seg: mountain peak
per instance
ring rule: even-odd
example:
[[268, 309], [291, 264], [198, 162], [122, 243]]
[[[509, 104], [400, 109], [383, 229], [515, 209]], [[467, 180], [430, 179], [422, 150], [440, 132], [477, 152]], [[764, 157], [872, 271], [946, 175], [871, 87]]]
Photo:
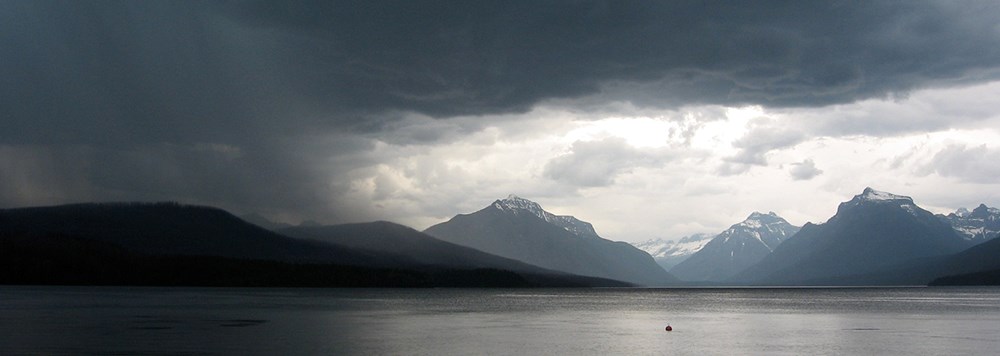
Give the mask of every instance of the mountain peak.
[[761, 260], [775, 249], [781, 243], [799, 231], [799, 228], [790, 224], [772, 211], [766, 214], [759, 212], [753, 212], [743, 221], [733, 225], [728, 229], [717, 235], [689, 258], [680, 263], [669, 271], [682, 279], [693, 281], [723, 281], [729, 278]]
[[969, 217], [978, 218], [987, 218], [991, 215], [994, 215], [1000, 213], [1000, 210], [986, 206], [985, 204], [981, 204], [966, 215]]
[[756, 220], [772, 218], [778, 218], [778, 215], [774, 212], [772, 211], [765, 214], [757, 211], [753, 211], [745, 220]]
[[957, 212], [941, 217], [949, 222], [956, 232], [967, 241], [984, 241], [996, 238], [1000, 232], [1000, 209], [988, 207], [984, 204], [981, 204], [971, 211], [961, 207]]
[[510, 194], [507, 198], [498, 200], [494, 202], [494, 206], [499, 209], [512, 211], [525, 210], [542, 218], [542, 212], [545, 212], [538, 203], [516, 196], [518, 195]]
[[748, 216], [745, 220], [733, 226], [743, 226], [755, 229], [765, 225], [780, 221], [785, 221], [779, 216], [773, 212], [769, 212], [766, 214], [759, 212], [755, 211]]
[[[986, 205], [981, 203], [979, 206], [970, 211], [969, 209], [965, 208], [959, 208], [954, 212], [948, 215], [960, 218], [985, 219], [988, 219], [992, 216], [996, 215], [1000, 216], [1000, 209], [990, 207]], [[998, 219], [996, 216], [992, 219]]]
[[586, 237], [599, 238], [591, 223], [579, 220], [572, 216], [565, 215], [556, 215], [544, 210], [538, 203], [510, 194], [507, 198], [498, 200], [493, 203], [494, 208], [517, 215], [521, 212], [527, 212], [538, 217], [547, 222], [560, 227], [576, 235]]
[[912, 198], [909, 197], [876, 190], [870, 187], [866, 187], [862, 194], [855, 196], [851, 201], [868, 201], [872, 202], [895, 201], [902, 200], [913, 204]]
[[841, 210], [845, 208], [850, 210], [856, 207], [890, 206], [896, 206], [907, 211], [914, 216], [921, 215], [929, 213], [917, 206], [909, 196], [904, 196], [876, 190], [872, 188], [868, 187], [860, 194], [855, 196], [849, 201], [840, 204], [838, 211], [838, 215]]

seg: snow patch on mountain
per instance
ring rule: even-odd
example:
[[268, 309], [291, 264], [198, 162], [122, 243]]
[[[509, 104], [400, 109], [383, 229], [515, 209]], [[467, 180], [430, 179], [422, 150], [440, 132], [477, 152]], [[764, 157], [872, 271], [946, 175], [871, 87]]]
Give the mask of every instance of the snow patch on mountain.
[[668, 240], [660, 238], [652, 239], [646, 241], [630, 243], [634, 246], [650, 254], [659, 265], [667, 270], [680, 263], [698, 251], [715, 236], [707, 233], [700, 233], [687, 236], [674, 240]]
[[507, 198], [495, 201], [492, 206], [500, 210], [509, 212], [513, 214], [518, 214], [524, 212], [534, 215], [550, 223], [560, 227], [578, 236], [590, 238], [600, 238], [591, 224], [568, 215], [556, 215], [544, 210], [539, 204], [533, 201], [510, 194]]
[[765, 214], [758, 212], [754, 212], [743, 221], [733, 225], [728, 229], [719, 234], [719, 238], [726, 242], [733, 238], [751, 238], [762, 242], [768, 249], [773, 251], [774, 248], [788, 237], [797, 232], [798, 228], [793, 226], [773, 212]]
[[636, 247], [648, 253], [655, 258], [687, 256], [696, 252], [702, 248], [713, 236], [706, 233], [700, 233], [687, 236], [677, 240], [667, 240], [659, 238], [635, 243], [631, 243]]
[[731, 226], [708, 242], [696, 253], [670, 270], [676, 277], [690, 281], [723, 281], [731, 277], [758, 262], [774, 250], [777, 246], [797, 232], [800, 228], [790, 224], [774, 212], [767, 213], [753, 212], [744, 220]]
[[899, 201], [899, 200], [912, 202], [912, 198], [907, 196], [898, 195], [886, 192], [876, 190], [868, 186], [861, 195], [855, 197], [855, 199], [859, 198], [865, 201]]
[[875, 204], [882, 206], [891, 205], [895, 205], [905, 210], [914, 216], [918, 216], [932, 215], [931, 213], [917, 206], [914, 202], [911, 197], [880, 191], [868, 187], [860, 194], [855, 196], [849, 201], [840, 204], [838, 211], [845, 208], [851, 208]]
[[938, 215], [938, 217], [949, 223], [955, 231], [959, 233], [965, 240], [979, 242], [983, 242], [1000, 236], [1000, 209], [989, 207], [984, 204], [980, 204], [979, 206], [971, 211], [962, 207], [956, 211], [946, 216]]

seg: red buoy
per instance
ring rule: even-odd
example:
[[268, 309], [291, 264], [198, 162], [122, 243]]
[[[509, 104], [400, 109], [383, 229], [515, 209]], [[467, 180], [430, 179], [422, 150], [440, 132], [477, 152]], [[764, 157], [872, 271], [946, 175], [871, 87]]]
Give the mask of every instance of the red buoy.
[[668, 324], [665, 328], [666, 332], [667, 330], [668, 332], [673, 330], [673, 328], [669, 325]]

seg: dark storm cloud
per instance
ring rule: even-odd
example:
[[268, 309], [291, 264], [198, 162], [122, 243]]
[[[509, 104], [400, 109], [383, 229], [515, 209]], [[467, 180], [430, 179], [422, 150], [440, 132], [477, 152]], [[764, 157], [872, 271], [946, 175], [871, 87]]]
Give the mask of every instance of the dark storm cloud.
[[[596, 105], [612, 100], [640, 106], [669, 107], [692, 104], [761, 104], [767, 106], [816, 106], [903, 93], [916, 88], [963, 84], [995, 79], [1000, 63], [998, 2], [868, 2], [858, 3], [787, 1], [736, 2], [524, 1], [0, 1], [0, 168], [0, 205], [103, 199], [187, 199], [230, 207], [285, 212], [292, 210], [350, 214], [352, 210], [334, 201], [347, 184], [344, 173], [373, 163], [379, 158], [368, 154], [383, 131], [396, 130], [389, 143], [428, 145], [472, 132], [478, 125], [406, 126], [406, 117], [414, 113], [431, 118], [524, 112], [545, 100]], [[552, 163], [547, 174], [587, 185], [609, 184], [595, 176], [567, 176], [558, 162], [573, 163], [570, 155]], [[623, 168], [608, 167], [612, 176]]]
[[1000, 6], [995, 2], [903, 2], [825, 3], [794, 1], [734, 2], [572, 2], [496, 1], [474, 2], [412, 1], [246, 1], [224, 2], [37, 1], [0, 3], [3, 116], [0, 138], [4, 143], [79, 142], [109, 144], [156, 141], [236, 143], [259, 134], [298, 133], [324, 127], [376, 132], [384, 127], [383, 111], [414, 111], [438, 117], [444, 116], [525, 111], [543, 99], [597, 96], [661, 106], [701, 103], [813, 106], [902, 93], [915, 88], [987, 80], [1000, 68], [1000, 33], [996, 24]]
[[902, 94], [913, 88], [981, 80], [1000, 66], [1000, 50], [996, 20], [1000, 7], [994, 2], [869, 2], [861, 3], [778, 1], [745, 3], [723, 2], [548, 2], [522, 1], [448, 2], [269, 2], [239, 3], [233, 7], [242, 23], [252, 28], [279, 31], [308, 45], [285, 47], [290, 53], [315, 59], [319, 64], [334, 65], [308, 84], [350, 100], [350, 105], [376, 110], [388, 107], [418, 111], [437, 116], [525, 110], [540, 100], [599, 94], [663, 106], [694, 103], [757, 104], [776, 106], [811, 106]]

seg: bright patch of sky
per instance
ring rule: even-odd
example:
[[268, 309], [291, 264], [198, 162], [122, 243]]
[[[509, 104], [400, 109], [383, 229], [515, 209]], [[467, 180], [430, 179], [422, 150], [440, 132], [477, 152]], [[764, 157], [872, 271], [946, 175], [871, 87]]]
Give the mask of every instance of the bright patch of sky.
[[[993, 126], [915, 130], [899, 133], [826, 133], [800, 118], [805, 116], [821, 124], [825, 118], [824, 108], [770, 111], [758, 106], [722, 109], [723, 115], [705, 115], [720, 110], [716, 107], [690, 107], [653, 116], [613, 116], [595, 119], [574, 119], [574, 113], [558, 107], [544, 107], [515, 118], [499, 121], [466, 135], [458, 135], [444, 143], [419, 147], [379, 143], [376, 150], [385, 159], [376, 167], [359, 169], [353, 194], [358, 202], [372, 201], [373, 212], [420, 229], [445, 220], [455, 214], [472, 212], [512, 193], [536, 201], [552, 213], [572, 215], [592, 223], [601, 235], [612, 240], [640, 241], [658, 237], [672, 239], [699, 232], [718, 233], [754, 211], [774, 211], [796, 225], [823, 222], [835, 213], [836, 207], [866, 187], [913, 197], [918, 205], [940, 214], [985, 202], [996, 206], [998, 183], [977, 181], [975, 166], [951, 175], [945, 166], [949, 161], [941, 155], [951, 147], [959, 154], [978, 154], [988, 158], [1000, 149], [1000, 133]], [[887, 102], [864, 102], [836, 107], [836, 113], [850, 112], [861, 119], [872, 106], [878, 107], [878, 115], [892, 115], [894, 111], [909, 112], [909, 107], [968, 88], [915, 93], [910, 99]], [[720, 166], [741, 165], [737, 173], [720, 174]], [[740, 156], [755, 157], [758, 163], [733, 162]], [[996, 85], [985, 85], [980, 90], [993, 90]], [[797, 132], [791, 136], [767, 132]], [[457, 118], [456, 125], [474, 118]], [[944, 186], [960, 186], [960, 189], [940, 189]]]

